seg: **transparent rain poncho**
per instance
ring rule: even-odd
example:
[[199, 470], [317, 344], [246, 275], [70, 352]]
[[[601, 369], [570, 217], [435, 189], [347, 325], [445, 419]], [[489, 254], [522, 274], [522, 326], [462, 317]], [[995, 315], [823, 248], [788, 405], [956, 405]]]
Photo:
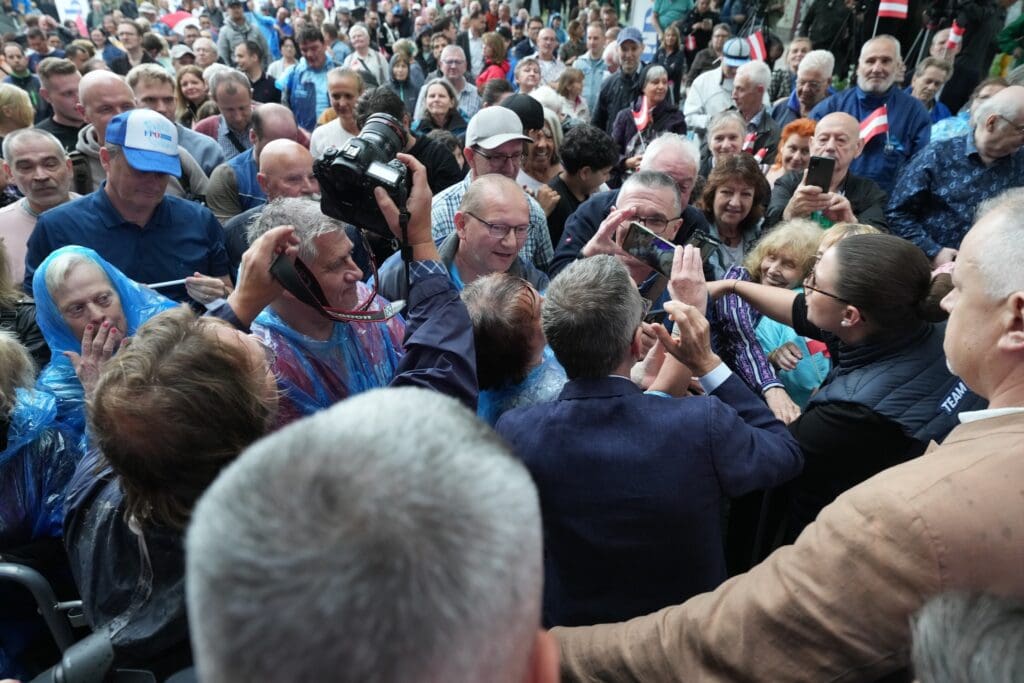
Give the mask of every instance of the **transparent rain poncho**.
[[119, 296], [128, 330], [123, 331], [126, 337], [133, 335], [141, 324], [155, 315], [179, 304], [130, 279], [93, 250], [78, 246], [66, 246], [51, 253], [38, 267], [33, 278], [33, 294], [36, 304], [37, 322], [52, 352], [51, 362], [40, 372], [36, 387], [56, 397], [57, 421], [70, 435], [81, 437], [85, 430], [85, 409], [83, 388], [69, 359], [63, 355], [64, 351], [81, 352], [81, 344], [63, 318], [45, 284], [46, 271], [60, 255], [71, 252], [80, 254], [100, 267], [106, 274]]

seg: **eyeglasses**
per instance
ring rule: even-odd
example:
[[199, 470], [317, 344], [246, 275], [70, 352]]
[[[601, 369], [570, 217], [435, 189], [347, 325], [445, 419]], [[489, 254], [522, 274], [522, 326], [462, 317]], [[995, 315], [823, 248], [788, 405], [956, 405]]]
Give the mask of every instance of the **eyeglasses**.
[[1019, 125], [1010, 119], [1002, 115], [997, 114], [998, 118], [1002, 119], [1008, 123], [1019, 135], [1024, 135], [1024, 126]]
[[446, 66], [460, 66], [466, 63], [464, 60], [452, 59], [445, 59], [447, 60], [442, 60], [442, 64]]
[[474, 152], [488, 161], [492, 166], [502, 167], [506, 162], [510, 162], [514, 165], [521, 165], [525, 155], [521, 152], [513, 154], [500, 154], [489, 152], [479, 148], [474, 148]]
[[803, 284], [804, 289], [826, 296], [845, 304], [852, 305], [851, 302], [834, 294], [820, 289], [816, 287], [816, 274], [813, 269]]
[[516, 239], [521, 239], [526, 237], [530, 228], [529, 224], [515, 226], [491, 223], [470, 212], [465, 212], [469, 215], [486, 226], [491, 237], [498, 239], [503, 239], [508, 235], [510, 231], [514, 231]]
[[[682, 218], [682, 215], [668, 219], [654, 216], [647, 217], [637, 216], [632, 219], [652, 232], [660, 235], [664, 234], [670, 224]], [[618, 207], [613, 206], [611, 210], [615, 211]]]

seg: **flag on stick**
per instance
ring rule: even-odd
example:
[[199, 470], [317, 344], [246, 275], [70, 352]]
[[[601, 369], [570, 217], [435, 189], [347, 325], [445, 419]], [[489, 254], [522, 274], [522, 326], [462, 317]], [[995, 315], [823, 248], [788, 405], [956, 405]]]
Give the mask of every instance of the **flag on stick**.
[[639, 110], [633, 110], [632, 115], [638, 132], [642, 132], [650, 123], [650, 114], [648, 102], [646, 95], [642, 96]]
[[762, 32], [759, 30], [747, 37], [747, 41], [750, 48], [750, 57], [752, 61], [766, 61], [767, 57], [767, 50]]
[[906, 19], [908, 15], [908, 0], [882, 0], [879, 5], [877, 17], [884, 18]]

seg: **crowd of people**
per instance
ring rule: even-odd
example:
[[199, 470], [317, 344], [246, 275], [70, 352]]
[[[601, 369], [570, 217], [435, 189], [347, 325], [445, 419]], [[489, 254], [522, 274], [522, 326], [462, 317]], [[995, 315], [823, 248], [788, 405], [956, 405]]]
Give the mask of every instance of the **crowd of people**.
[[[965, 7], [914, 54], [889, 34], [869, 35], [850, 56], [850, 3], [812, 0], [787, 43], [772, 34], [773, 17], [753, 26], [744, 0], [655, 0], [646, 35], [617, 4], [464, 0], [439, 4], [392, 0], [359, 3], [223, 0], [93, 1], [85, 15], [62, 22], [54, 5], [4, 2], [0, 89], [0, 561], [38, 570], [61, 601], [80, 601], [86, 627], [114, 650], [114, 665], [180, 681], [323, 680], [555, 681], [830, 680], [1010, 681], [1024, 676], [1024, 470], [1024, 68], [1024, 31], [997, 4]], [[0, 676], [30, 680], [60, 658], [31, 593], [0, 577]], [[995, 58], [1004, 75], [985, 77], [980, 65]]]

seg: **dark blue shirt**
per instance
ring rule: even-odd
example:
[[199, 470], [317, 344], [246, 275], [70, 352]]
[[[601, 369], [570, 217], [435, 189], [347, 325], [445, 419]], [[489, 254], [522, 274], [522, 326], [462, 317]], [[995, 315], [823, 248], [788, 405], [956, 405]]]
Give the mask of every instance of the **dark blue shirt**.
[[975, 211], [979, 203], [1009, 188], [1024, 185], [1024, 148], [986, 165], [976, 149], [973, 133], [930, 144], [905, 166], [891, 195], [886, 213], [892, 232], [917, 244], [930, 259], [944, 247], [959, 248], [961, 241], [973, 223]]
[[[165, 196], [146, 225], [141, 228], [124, 220], [110, 202], [104, 183], [97, 191], [44, 212], [39, 218], [28, 243], [25, 278], [25, 291], [31, 291], [32, 278], [36, 268], [50, 253], [63, 246], [78, 245], [92, 248], [133, 280], [145, 284], [182, 279], [197, 272], [212, 276], [229, 275], [229, 267], [222, 229], [213, 214], [206, 208], [196, 203], [171, 196]], [[160, 289], [161, 293], [173, 299], [186, 302], [188, 298], [184, 285]]]
[[921, 103], [894, 85], [885, 95], [875, 95], [864, 92], [857, 86], [832, 95], [821, 102], [811, 111], [809, 118], [818, 121], [830, 113], [845, 112], [862, 122], [882, 105], [887, 105], [888, 132], [877, 135], [866, 144], [860, 156], [851, 163], [849, 170], [855, 175], [871, 178], [887, 192], [891, 193], [900, 168], [929, 143], [931, 123], [930, 116]]

